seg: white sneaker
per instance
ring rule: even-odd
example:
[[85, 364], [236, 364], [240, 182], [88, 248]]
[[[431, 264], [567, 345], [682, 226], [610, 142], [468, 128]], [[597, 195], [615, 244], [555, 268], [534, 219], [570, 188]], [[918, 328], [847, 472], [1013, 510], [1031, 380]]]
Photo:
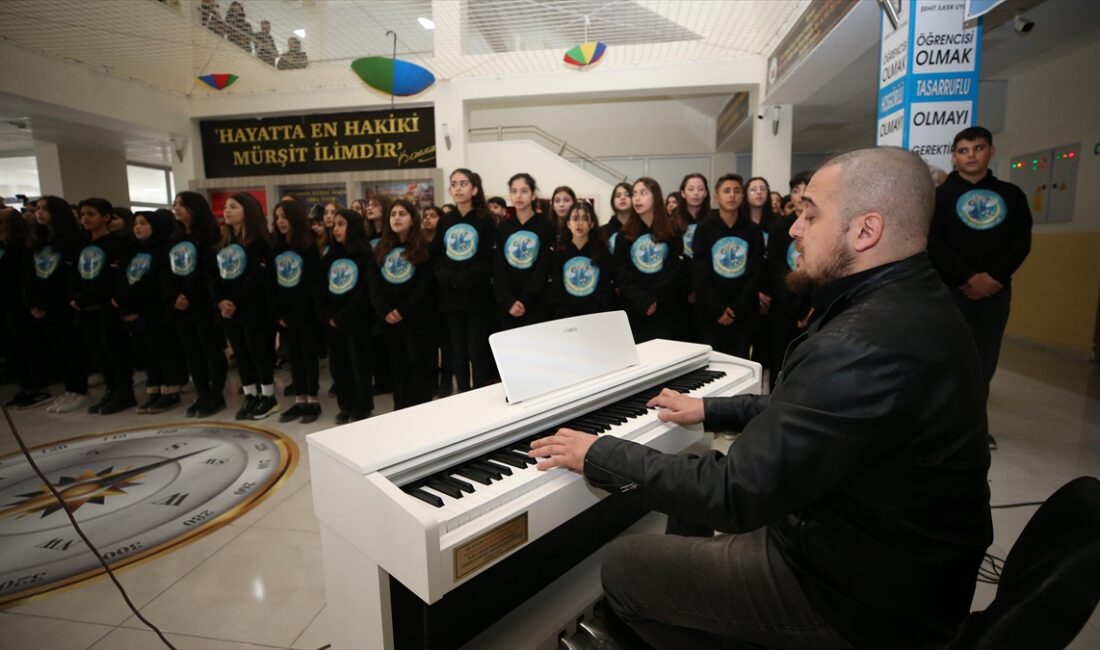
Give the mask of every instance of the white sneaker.
[[57, 413], [67, 413], [84, 407], [88, 402], [88, 396], [75, 393], [71, 393], [69, 400], [58, 407]]
[[69, 400], [73, 393], [67, 391], [53, 400], [52, 400], [46, 409], [46, 413], [58, 413], [61, 406]]

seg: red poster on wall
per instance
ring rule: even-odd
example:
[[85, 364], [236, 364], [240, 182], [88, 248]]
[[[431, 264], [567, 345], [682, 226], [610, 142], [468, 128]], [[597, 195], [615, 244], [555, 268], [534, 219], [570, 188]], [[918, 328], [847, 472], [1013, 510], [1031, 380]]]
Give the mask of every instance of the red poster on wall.
[[223, 220], [223, 214], [226, 200], [235, 194], [243, 192], [252, 196], [259, 202], [264, 214], [268, 215], [268, 208], [266, 198], [266, 192], [264, 188], [236, 188], [221, 190], [210, 190], [209, 195], [211, 207], [220, 225]]

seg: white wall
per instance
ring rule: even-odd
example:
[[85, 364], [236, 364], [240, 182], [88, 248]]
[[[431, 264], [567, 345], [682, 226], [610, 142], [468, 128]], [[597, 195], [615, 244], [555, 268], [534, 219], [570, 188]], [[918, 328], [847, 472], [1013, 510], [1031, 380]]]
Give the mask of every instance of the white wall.
[[1014, 76], [1008, 80], [1007, 101], [1004, 132], [994, 136], [999, 167], [996, 171], [999, 178], [1010, 180], [1011, 157], [1032, 151], [1079, 142], [1081, 146], [1074, 215], [1071, 224], [1036, 224], [1036, 232], [1100, 232], [1100, 182], [1100, 156], [1093, 153], [1095, 147], [1100, 141], [1100, 124], [1096, 121], [1100, 112], [1100, 89], [1096, 82], [1096, 65], [1100, 58], [1100, 42], [1095, 42], [1050, 62]]
[[[470, 143], [467, 148], [468, 167], [481, 176], [486, 196], [500, 195], [508, 200], [507, 180], [516, 173], [525, 171], [534, 177], [539, 186], [539, 197], [550, 198], [550, 194], [556, 186], [566, 185], [572, 188], [577, 195], [594, 199], [597, 213], [602, 223], [607, 221], [610, 215], [609, 203], [612, 185], [583, 170], [533, 141], [514, 140], [499, 142]], [[440, 197], [440, 202], [449, 202], [449, 198]]]

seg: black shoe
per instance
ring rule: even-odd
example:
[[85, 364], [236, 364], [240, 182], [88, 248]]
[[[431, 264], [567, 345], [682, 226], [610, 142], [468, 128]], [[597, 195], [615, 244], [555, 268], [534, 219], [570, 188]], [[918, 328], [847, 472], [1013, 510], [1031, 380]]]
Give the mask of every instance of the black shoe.
[[9, 408], [14, 408], [24, 400], [26, 399], [27, 393], [26, 391], [19, 391], [10, 399], [4, 403], [4, 407]]
[[991, 435], [987, 433], [988, 441], [988, 447], [990, 450], [994, 450], [998, 449], [998, 444], [995, 438]]
[[253, 395], [245, 395], [239, 408], [235, 415], [235, 420], [242, 420], [249, 419], [259, 396]]
[[96, 414], [100, 413], [102, 408], [113, 399], [114, 395], [112, 390], [108, 389], [104, 393], [100, 401], [88, 407], [86, 411], [90, 414]]
[[249, 418], [255, 420], [260, 420], [278, 412], [280, 407], [277, 399], [272, 395], [261, 395], [255, 400], [253, 408], [250, 413]]
[[162, 393], [147, 409], [146, 413], [159, 413], [167, 411], [174, 408], [179, 405], [181, 400], [179, 393]]
[[191, 405], [189, 405], [185, 412], [185, 417], [196, 417], [197, 413], [201, 410], [203, 403], [207, 398], [201, 395], [193, 401]]
[[437, 388], [434, 393], [436, 397], [443, 398], [448, 396], [453, 393], [453, 386], [449, 384], [445, 385], [442, 385]]
[[335, 417], [335, 423], [339, 425], [347, 424], [350, 420], [351, 415], [347, 412], [341, 411]]
[[132, 392], [127, 392], [116, 395], [99, 409], [99, 414], [104, 415], [111, 415], [137, 406], [137, 402]]
[[289, 383], [283, 390], [283, 396], [294, 396], [297, 392], [295, 388], [293, 383]]
[[370, 417], [373, 411], [367, 411], [365, 412], [353, 412], [350, 416], [350, 421], [355, 422], [366, 419]]
[[304, 402], [297, 402], [286, 411], [280, 414], [279, 418], [279, 422], [286, 423], [296, 419], [305, 414], [308, 408]]
[[319, 403], [313, 402], [315, 403], [306, 403], [300, 422], [303, 424], [309, 424], [316, 421], [319, 417], [322, 410]]
[[336, 396], [336, 386], [337, 385], [333, 384], [328, 391], [328, 397], [333, 398], [337, 397]]
[[150, 410], [160, 398], [160, 393], [156, 393], [154, 394], [149, 394], [148, 399], [138, 407], [137, 412], [139, 414], [145, 414], [150, 413]]
[[208, 417], [225, 409], [227, 405], [225, 400], [221, 393], [205, 396], [199, 399], [197, 403], [197, 409], [194, 417], [203, 418]]
[[286, 371], [290, 370], [291, 366], [290, 362], [286, 359], [281, 358], [277, 359], [274, 365], [274, 371]]
[[45, 391], [28, 391], [23, 394], [21, 399], [15, 404], [15, 408], [20, 409], [30, 409], [42, 405], [51, 398], [50, 393]]

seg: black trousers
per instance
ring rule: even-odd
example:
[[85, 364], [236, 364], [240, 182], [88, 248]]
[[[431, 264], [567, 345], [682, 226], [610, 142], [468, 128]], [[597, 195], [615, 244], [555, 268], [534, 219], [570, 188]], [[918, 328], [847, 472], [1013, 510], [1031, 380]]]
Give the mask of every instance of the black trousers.
[[313, 320], [302, 324], [280, 328], [280, 339], [283, 343], [291, 368], [292, 381], [296, 395], [300, 397], [317, 397], [319, 390], [319, 354], [322, 344], [319, 324]]
[[628, 310], [628, 318], [636, 344], [657, 338], [666, 339], [674, 339], [680, 327], [680, 303], [675, 300], [663, 300], [658, 302], [656, 311], [650, 316], [645, 315], [644, 311], [639, 313], [633, 310]]
[[224, 390], [228, 367], [224, 351], [225, 345], [225, 337], [224, 330], [216, 324], [214, 312], [196, 308], [193, 313], [182, 316], [174, 325], [177, 336], [181, 344], [189, 371], [199, 396], [221, 395]]
[[975, 342], [987, 381], [991, 381], [997, 368], [1001, 346], [1010, 311], [1011, 295], [1011, 287], [1007, 287], [992, 296], [979, 300], [969, 300], [959, 289], [951, 290], [956, 304], [970, 328]]
[[21, 391], [45, 391], [49, 383], [49, 354], [41, 354], [49, 349], [42, 338], [48, 329], [40, 325], [41, 321], [33, 318], [27, 309], [22, 304], [12, 307], [0, 322], [5, 330], [3, 335], [6, 342], [8, 363], [14, 368], [14, 374]]
[[752, 338], [752, 324], [736, 322], [726, 326], [721, 325], [716, 322], [699, 322], [698, 331], [700, 335], [700, 342], [709, 345], [716, 351], [742, 358], [747, 360]]
[[164, 386], [177, 387], [186, 382], [182, 350], [177, 337], [171, 326], [163, 322], [152, 321], [140, 316], [137, 320], [123, 323], [129, 337], [134, 359], [143, 363], [146, 374], [146, 389]]
[[364, 322], [338, 327], [328, 327], [330, 369], [336, 388], [336, 397], [339, 410], [344, 413], [365, 415], [373, 410], [372, 382], [373, 368], [371, 353], [371, 340], [370, 325]]
[[238, 310], [231, 319], [221, 319], [226, 336], [236, 356], [238, 375], [242, 386], [270, 385], [274, 383], [274, 325], [270, 320], [265, 306], [253, 309]]
[[431, 401], [434, 384], [434, 348], [431, 326], [426, 317], [422, 317], [421, 322], [402, 322], [395, 325], [384, 324], [383, 334], [387, 347], [393, 385], [394, 410]]
[[449, 328], [447, 324], [447, 313], [440, 312], [436, 314], [436, 319], [432, 324], [433, 330], [432, 335], [436, 341], [436, 350], [438, 354], [438, 375], [439, 386], [450, 386], [454, 376], [453, 363]]
[[488, 385], [490, 376], [488, 335], [489, 337], [489, 314], [487, 309], [473, 307], [464, 311], [447, 312], [447, 322], [451, 337], [451, 347], [454, 370], [459, 391], [465, 391], [471, 388], [470, 370], [472, 369], [473, 387], [478, 388]]
[[120, 392], [132, 391], [133, 381], [133, 362], [128, 338], [117, 310], [110, 307], [101, 307], [93, 310], [79, 312], [79, 318], [89, 352], [96, 351], [101, 358], [104, 380], [108, 389]]

